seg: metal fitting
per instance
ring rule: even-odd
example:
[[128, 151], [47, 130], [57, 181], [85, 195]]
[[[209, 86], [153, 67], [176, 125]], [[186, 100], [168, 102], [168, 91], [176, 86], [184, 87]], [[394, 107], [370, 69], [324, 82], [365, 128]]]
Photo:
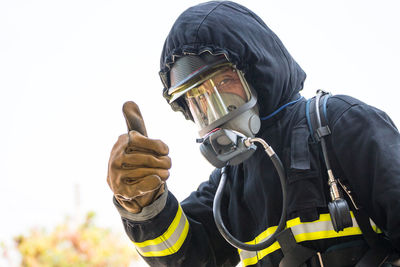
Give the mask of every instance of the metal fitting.
[[244, 144], [248, 147], [252, 144], [256, 142], [261, 143], [265, 151], [268, 155], [270, 157], [272, 157], [275, 153], [271, 146], [269, 146], [267, 142], [260, 138], [247, 138], [244, 142]]

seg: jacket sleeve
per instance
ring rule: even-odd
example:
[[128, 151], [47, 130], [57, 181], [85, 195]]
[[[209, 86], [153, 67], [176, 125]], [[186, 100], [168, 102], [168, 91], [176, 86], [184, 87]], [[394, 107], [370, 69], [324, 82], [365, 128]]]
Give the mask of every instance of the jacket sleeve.
[[351, 105], [334, 121], [330, 121], [332, 132], [332, 148], [345, 177], [348, 181], [358, 201], [358, 204], [364, 207], [370, 217], [387, 236], [396, 249], [400, 251], [400, 136], [399, 132], [389, 117], [384, 112], [360, 102]]
[[214, 171], [209, 181], [202, 183], [199, 188], [180, 204], [171, 192], [165, 192], [152, 206], [138, 214], [133, 214], [128, 212], [118, 205], [118, 201], [113, 201], [121, 215], [124, 227], [127, 234], [134, 244], [138, 252], [150, 266], [234, 266], [239, 262], [238, 252], [223, 239], [216, 228], [213, 217], [212, 206], [214, 195], [216, 191], [215, 179], [219, 175], [219, 171]]

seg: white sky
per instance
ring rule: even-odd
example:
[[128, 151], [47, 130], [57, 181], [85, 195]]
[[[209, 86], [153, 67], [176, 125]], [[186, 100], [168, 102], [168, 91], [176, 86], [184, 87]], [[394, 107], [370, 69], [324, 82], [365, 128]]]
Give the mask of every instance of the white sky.
[[[128, 100], [135, 100], [141, 108], [150, 137], [162, 139], [170, 148], [173, 165], [168, 185], [180, 201], [207, 178], [212, 168], [202, 157], [195, 142], [197, 131], [194, 124], [185, 121], [182, 115], [172, 112], [161, 95], [161, 84], [158, 77], [159, 59], [163, 42], [177, 16], [185, 9], [198, 1], [111, 1], [97, 0], [43, 1], [13, 1], [1, 0], [0, 5], [0, 207], [1, 214], [0, 241], [25, 231], [33, 226], [51, 227], [62, 221], [65, 216], [74, 214], [74, 191], [79, 185], [81, 212], [95, 210], [98, 224], [123, 231], [120, 219], [112, 204], [112, 194], [106, 183], [107, 165], [110, 150], [119, 135], [127, 131], [121, 111], [122, 104]], [[308, 75], [303, 95], [312, 96], [317, 88], [323, 88], [335, 94], [349, 94], [387, 111], [396, 124], [400, 126], [400, 112], [398, 106], [400, 47], [400, 33], [399, 0], [354, 1], [283, 0], [279, 1], [239, 1], [254, 11], [273, 29]]]

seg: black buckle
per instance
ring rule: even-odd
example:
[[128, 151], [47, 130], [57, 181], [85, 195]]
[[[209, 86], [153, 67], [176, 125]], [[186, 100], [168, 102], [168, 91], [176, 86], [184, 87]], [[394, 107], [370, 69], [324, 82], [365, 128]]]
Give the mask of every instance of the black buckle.
[[317, 131], [316, 131], [319, 138], [327, 136], [331, 134], [331, 132], [329, 126], [323, 126], [319, 128], [318, 127]]

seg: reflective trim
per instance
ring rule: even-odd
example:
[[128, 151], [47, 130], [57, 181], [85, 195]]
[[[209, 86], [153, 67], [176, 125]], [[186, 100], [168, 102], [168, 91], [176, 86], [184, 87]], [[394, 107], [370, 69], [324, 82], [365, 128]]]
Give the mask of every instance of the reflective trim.
[[[353, 223], [353, 227], [348, 227], [338, 233], [334, 229], [329, 214], [320, 214], [319, 220], [302, 223], [299, 217], [291, 220], [287, 221], [286, 226], [288, 228], [290, 227], [297, 243], [305, 241], [324, 239], [331, 238], [336, 238], [345, 236], [360, 235], [362, 233], [356, 221], [352, 212], [351, 215]], [[265, 256], [281, 248], [278, 242], [274, 242], [272, 245], [263, 250], [255, 252], [240, 250], [239, 248], [238, 250], [243, 266], [246, 266], [255, 264]], [[272, 226], [263, 232], [253, 240], [245, 243], [250, 244], [256, 244], [261, 243], [274, 233], [277, 226]], [[372, 220], [369, 220], [374, 231], [378, 233], [383, 233], [375, 224]]]
[[180, 206], [179, 205], [176, 215], [174, 219], [164, 234], [156, 238], [151, 240], [147, 240], [143, 242], [133, 242], [137, 249], [140, 254], [145, 257], [157, 257], [170, 255], [176, 253], [181, 247], [187, 236], [189, 228], [189, 224], [187, 219]]

